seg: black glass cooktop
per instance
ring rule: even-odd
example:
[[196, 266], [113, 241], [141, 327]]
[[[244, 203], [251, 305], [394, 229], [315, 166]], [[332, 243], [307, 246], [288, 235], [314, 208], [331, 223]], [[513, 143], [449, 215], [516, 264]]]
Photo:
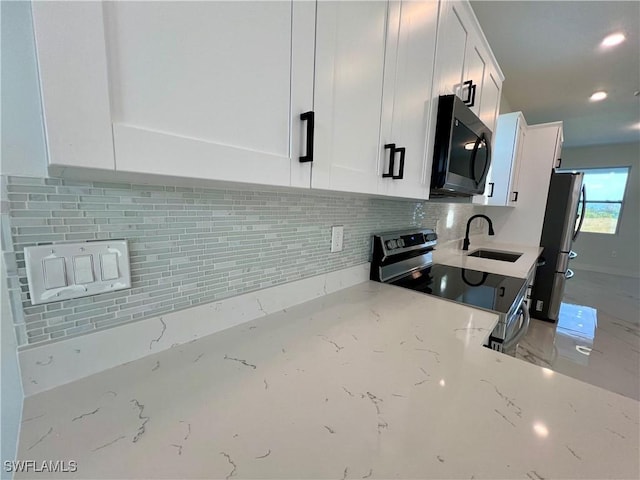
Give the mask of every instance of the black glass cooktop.
[[421, 270], [416, 271], [390, 283], [395, 285], [433, 295], [468, 305], [506, 314], [516, 307], [515, 303], [525, 288], [525, 279], [437, 264]]

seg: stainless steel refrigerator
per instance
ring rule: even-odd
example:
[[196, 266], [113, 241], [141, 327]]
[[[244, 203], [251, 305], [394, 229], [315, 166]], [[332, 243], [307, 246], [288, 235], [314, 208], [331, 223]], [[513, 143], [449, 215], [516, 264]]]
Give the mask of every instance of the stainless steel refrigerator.
[[586, 194], [583, 182], [584, 173], [558, 173], [554, 172], [551, 177], [541, 239], [541, 245], [544, 249], [542, 256], [545, 264], [537, 268], [530, 305], [530, 313], [533, 318], [557, 322], [566, 281], [573, 277], [574, 273], [569, 267], [569, 261], [577, 255], [572, 249], [572, 244], [577, 237], [584, 219], [586, 200]]

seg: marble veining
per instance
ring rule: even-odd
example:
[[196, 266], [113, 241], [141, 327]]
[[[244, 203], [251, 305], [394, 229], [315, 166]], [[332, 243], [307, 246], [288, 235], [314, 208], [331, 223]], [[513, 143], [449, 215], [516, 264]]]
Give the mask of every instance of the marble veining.
[[[225, 329], [241, 324], [252, 331], [258, 327], [248, 322], [308, 301], [368, 280], [369, 274], [369, 263], [360, 265], [249, 293], [135, 322], [50, 344], [43, 345], [18, 351], [25, 395], [31, 395], [128, 362], [171, 348], [180, 346]], [[103, 346], [117, 344], [119, 348], [112, 349]]]
[[[484, 348], [480, 345], [497, 320], [496, 315], [391, 286], [367, 282], [175, 347], [26, 398], [18, 459], [72, 459], [78, 462], [77, 478], [219, 478], [230, 479], [477, 478], [528, 479], [559, 478], [637, 478], [640, 473], [637, 456], [639, 409], [638, 402]], [[46, 473], [36, 478], [64, 478], [64, 473]], [[152, 339], [160, 336], [160, 322]], [[18, 474], [15, 478], [30, 478], [34, 475]]]

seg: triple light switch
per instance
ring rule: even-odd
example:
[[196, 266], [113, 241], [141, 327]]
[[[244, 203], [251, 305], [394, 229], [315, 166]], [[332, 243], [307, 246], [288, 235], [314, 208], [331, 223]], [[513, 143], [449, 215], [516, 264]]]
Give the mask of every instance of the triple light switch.
[[38, 304], [86, 296], [131, 287], [128, 248], [126, 240], [117, 240], [68, 244], [60, 244], [25, 248], [25, 256], [31, 303]]

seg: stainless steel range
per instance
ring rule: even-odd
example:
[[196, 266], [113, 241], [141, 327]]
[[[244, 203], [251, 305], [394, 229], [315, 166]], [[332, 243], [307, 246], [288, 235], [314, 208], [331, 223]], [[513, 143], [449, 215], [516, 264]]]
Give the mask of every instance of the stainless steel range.
[[514, 356], [517, 343], [527, 331], [529, 323], [529, 315], [525, 300], [527, 283], [525, 279], [437, 264], [433, 264], [432, 252], [437, 244], [437, 236], [432, 229], [418, 229], [381, 233], [372, 237], [371, 280], [395, 285], [456, 302], [497, 313], [499, 317], [499, 322], [489, 337], [485, 346]]

